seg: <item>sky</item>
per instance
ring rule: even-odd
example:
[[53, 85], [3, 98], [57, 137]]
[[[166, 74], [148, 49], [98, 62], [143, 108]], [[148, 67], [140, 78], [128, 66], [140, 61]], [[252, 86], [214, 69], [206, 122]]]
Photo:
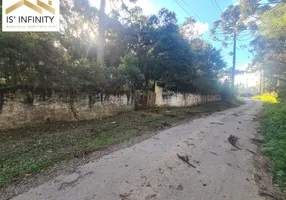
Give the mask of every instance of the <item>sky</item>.
[[[198, 32], [203, 33], [202, 37], [210, 42], [217, 48], [222, 50], [222, 54], [229, 67], [233, 66], [232, 65], [232, 56], [229, 56], [229, 52], [232, 52], [232, 47], [223, 48], [220, 42], [216, 42], [210, 39], [210, 30], [214, 21], [218, 20], [222, 9], [223, 12], [228, 6], [232, 4], [234, 5], [238, 4], [238, 0], [138, 0], [136, 5], [139, 6], [143, 9], [144, 14], [148, 15], [153, 14], [157, 14], [160, 9], [165, 7], [170, 10], [175, 12], [177, 16], [179, 24], [183, 23], [183, 22], [186, 17], [193, 16], [197, 21], [196, 28]], [[236, 63], [237, 69], [243, 69], [251, 60], [251, 55], [247, 49], [237, 49], [237, 61]], [[99, 8], [100, 0], [90, 0], [90, 3]], [[106, 11], [109, 12], [112, 6], [109, 2], [109, 0], [107, 0], [107, 7]], [[238, 48], [240, 45], [245, 44], [247, 45], [249, 41], [245, 40], [247, 41], [237, 43]], [[219, 8], [217, 7], [216, 3], [218, 4]], [[128, 0], [125, 0], [126, 3]]]

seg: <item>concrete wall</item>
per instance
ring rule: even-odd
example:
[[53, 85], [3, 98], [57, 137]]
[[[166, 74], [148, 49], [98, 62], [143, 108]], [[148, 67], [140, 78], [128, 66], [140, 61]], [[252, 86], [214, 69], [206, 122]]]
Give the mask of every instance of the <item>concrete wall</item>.
[[[77, 120], [74, 115], [71, 111], [69, 103], [63, 101], [58, 98], [51, 98], [45, 101], [34, 100], [34, 104], [30, 105], [23, 103], [23, 97], [15, 95], [18, 96], [12, 100], [6, 100], [2, 113], [0, 116], [0, 129], [7, 129], [20, 127], [28, 125], [35, 125], [53, 121], [75, 121]], [[79, 117], [80, 120], [96, 119], [114, 115], [120, 112], [129, 111], [134, 109], [133, 99], [128, 99], [126, 95], [120, 96], [111, 96], [106, 100], [101, 101], [98, 97], [94, 97], [93, 104], [90, 106], [88, 97], [84, 97], [80, 99], [76, 100], [73, 107], [76, 109], [76, 113]]]
[[176, 93], [169, 91], [163, 91], [163, 88], [156, 85], [155, 87], [156, 99], [156, 105], [159, 106], [181, 107], [186, 107], [205, 103], [214, 101], [218, 101], [222, 99], [220, 95], [208, 95], [192, 94], [188, 94]]
[[[123, 112], [134, 110], [134, 97], [127, 98], [127, 95], [115, 96], [102, 96], [96, 95], [92, 97], [92, 104], [90, 104], [90, 98], [87, 96], [79, 98], [73, 104], [74, 111], [73, 113], [70, 104], [68, 100], [57, 97], [50, 98], [44, 101], [40, 101], [38, 96], [36, 97], [32, 105], [24, 103], [24, 97], [19, 94], [13, 94], [12, 97], [5, 98], [5, 103], [2, 112], [0, 115], [0, 130], [6, 129], [17, 128], [29, 125], [37, 125], [49, 122], [58, 121], [76, 121], [78, 120], [75, 116], [74, 113], [78, 116], [79, 120], [82, 120], [99, 119], [104, 117], [111, 116]], [[156, 98], [152, 98], [152, 101], [156, 101], [152, 105], [164, 106], [177, 107], [183, 107], [201, 104], [222, 99], [219, 95], [210, 95], [188, 94], [175, 93], [170, 91], [163, 91], [163, 88], [156, 86], [155, 88]]]

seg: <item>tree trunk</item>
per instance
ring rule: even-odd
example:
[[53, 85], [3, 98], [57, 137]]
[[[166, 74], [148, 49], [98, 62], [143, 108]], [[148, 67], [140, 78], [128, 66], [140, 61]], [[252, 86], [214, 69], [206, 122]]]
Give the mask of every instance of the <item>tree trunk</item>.
[[98, 39], [97, 44], [98, 42], [97, 51], [97, 61], [101, 63], [104, 63], [104, 59], [105, 45], [105, 14], [106, 0], [101, 0], [100, 10], [99, 17], [99, 22], [98, 35]]
[[13, 85], [17, 85], [18, 83], [18, 74], [16, 64], [15, 57], [11, 55], [9, 55], [9, 60], [10, 66], [12, 70], [11, 73], [12, 71], [12, 83]]
[[236, 46], [237, 38], [237, 34], [238, 33], [234, 32], [234, 36], [233, 37], [234, 41], [233, 48], [233, 59], [232, 74], [231, 78], [232, 82], [231, 87], [234, 91], [235, 87], [235, 76], [236, 60]]
[[263, 72], [261, 68], [260, 69], [260, 92], [259, 90], [260, 94], [263, 94]]
[[86, 60], [89, 54], [90, 49], [92, 45], [92, 43], [91, 38], [90, 38], [88, 46], [85, 57]]
[[0, 91], [0, 114], [2, 114], [4, 105], [4, 91]]

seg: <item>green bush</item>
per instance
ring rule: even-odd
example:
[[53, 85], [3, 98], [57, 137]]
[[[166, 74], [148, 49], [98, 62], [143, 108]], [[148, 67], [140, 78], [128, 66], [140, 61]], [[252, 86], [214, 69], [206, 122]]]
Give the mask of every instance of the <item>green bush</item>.
[[221, 87], [221, 95], [223, 100], [233, 100], [235, 97], [235, 91], [232, 90], [230, 86], [230, 82], [229, 84], [228, 80], [225, 80]]
[[274, 165], [272, 169], [276, 179], [277, 184], [283, 187], [286, 187], [286, 103], [278, 103], [276, 104], [269, 104], [265, 106], [263, 121], [263, 132], [266, 142], [263, 148], [262, 152], [269, 156], [273, 162]]
[[286, 102], [286, 84], [284, 83], [283, 85], [282, 83], [278, 92], [278, 96], [279, 102]]

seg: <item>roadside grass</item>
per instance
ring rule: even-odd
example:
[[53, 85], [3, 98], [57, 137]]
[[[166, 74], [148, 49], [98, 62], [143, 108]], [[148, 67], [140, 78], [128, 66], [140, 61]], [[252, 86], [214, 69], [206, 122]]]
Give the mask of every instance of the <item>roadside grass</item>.
[[173, 125], [177, 122], [186, 119], [190, 119], [202, 116], [212, 112], [224, 110], [231, 107], [235, 107], [241, 104], [240, 100], [235, 102], [216, 102], [192, 107], [182, 108], [157, 108], [146, 111], [134, 111], [120, 114], [100, 120], [83, 121], [75, 122], [60, 122], [47, 124], [36, 127], [30, 127], [12, 130], [0, 131], [0, 188], [7, 186], [12, 182], [16, 182], [24, 178], [40, 172], [62, 161], [86, 155], [94, 151], [114, 145], [149, 132], [164, 129]]
[[278, 103], [276, 104], [269, 104], [265, 105], [265, 108], [263, 117], [262, 128], [264, 136], [265, 144], [263, 147], [262, 152], [270, 157], [273, 162], [272, 170], [275, 176], [275, 180], [278, 185], [282, 187], [286, 187], [286, 103]]
[[251, 97], [254, 99], [257, 99], [263, 101], [271, 103], [276, 103], [278, 102], [277, 98], [277, 94], [275, 93], [264, 93], [263, 95], [259, 95]]

